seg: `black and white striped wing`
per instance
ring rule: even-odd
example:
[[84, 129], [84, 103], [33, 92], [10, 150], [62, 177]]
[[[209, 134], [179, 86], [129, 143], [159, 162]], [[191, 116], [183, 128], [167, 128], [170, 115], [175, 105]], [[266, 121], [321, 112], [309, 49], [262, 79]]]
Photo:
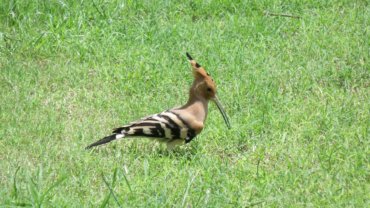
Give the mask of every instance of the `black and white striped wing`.
[[146, 117], [138, 121], [133, 122], [128, 125], [121, 127], [117, 128], [112, 132], [118, 134], [122, 134], [126, 136], [140, 136], [158, 138], [163, 138], [166, 142], [176, 139], [184, 139], [186, 142], [191, 139], [195, 137], [195, 133], [183, 119], [178, 114], [174, 113], [168, 110], [161, 113]]

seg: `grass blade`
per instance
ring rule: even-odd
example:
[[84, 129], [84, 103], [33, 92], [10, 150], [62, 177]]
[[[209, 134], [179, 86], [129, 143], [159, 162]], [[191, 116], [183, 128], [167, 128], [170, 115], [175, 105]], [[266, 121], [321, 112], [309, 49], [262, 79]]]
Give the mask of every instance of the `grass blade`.
[[126, 183], [131, 193], [132, 193], [132, 190], [129, 182], [124, 172], [123, 171], [123, 175]]
[[103, 173], [101, 175], [104, 182], [108, 188], [110, 192], [110, 193], [113, 197], [119, 207], [122, 207], [113, 191], [108, 182], [107, 182], [105, 177]]
[[60, 185], [63, 181], [67, 179], [67, 176], [63, 175], [65, 176], [62, 176], [54, 183], [43, 193], [40, 199], [40, 203], [42, 203], [46, 197], [51, 191], [52, 190], [56, 187]]
[[189, 181], [186, 189], [184, 195], [181, 207], [184, 207], [185, 206], [185, 202], [188, 195], [188, 192], [197, 175], [199, 174], [197, 173], [191, 178], [190, 183]]
[[11, 195], [16, 199], [18, 198], [18, 194], [17, 183], [16, 177], [19, 170], [20, 170], [20, 166], [19, 165], [14, 174], [13, 183], [13, 189]]

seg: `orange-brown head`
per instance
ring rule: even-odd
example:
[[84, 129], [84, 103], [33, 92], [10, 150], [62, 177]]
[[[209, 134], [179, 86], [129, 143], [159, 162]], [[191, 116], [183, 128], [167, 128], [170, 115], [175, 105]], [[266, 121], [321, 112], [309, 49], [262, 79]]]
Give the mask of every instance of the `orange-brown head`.
[[191, 89], [192, 96], [200, 97], [205, 99], [207, 100], [214, 99], [216, 95], [216, 91], [217, 91], [215, 82], [214, 81], [211, 77], [205, 70], [202, 66], [200, 66], [187, 52], [186, 54], [192, 66], [194, 81], [192, 86]]
[[196, 98], [197, 99], [201, 99], [210, 100], [214, 101], [221, 113], [223, 117], [228, 128], [231, 128], [231, 126], [228, 118], [222, 105], [218, 99], [216, 95], [217, 91], [216, 85], [214, 81], [210, 75], [205, 71], [205, 69], [192, 58], [189, 53], [186, 53], [187, 56], [192, 66], [192, 68], [194, 79], [193, 85], [191, 87], [190, 92], [190, 96], [192, 96]]

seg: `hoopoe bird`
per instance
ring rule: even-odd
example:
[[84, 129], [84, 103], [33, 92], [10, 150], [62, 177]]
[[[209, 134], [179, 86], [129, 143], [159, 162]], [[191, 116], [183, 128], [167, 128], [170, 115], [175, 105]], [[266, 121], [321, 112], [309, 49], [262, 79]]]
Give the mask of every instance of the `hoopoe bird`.
[[225, 122], [228, 128], [231, 128], [229, 120], [222, 105], [216, 95], [216, 84], [209, 74], [187, 53], [186, 53], [191, 65], [194, 78], [193, 83], [189, 91], [189, 97], [187, 103], [183, 106], [174, 108], [163, 112], [146, 117], [121, 127], [115, 128], [110, 136], [105, 137], [98, 141], [87, 146], [86, 149], [87, 149], [119, 139], [129, 137], [134, 137], [138, 136], [154, 138], [167, 144], [167, 148], [171, 150], [178, 145], [186, 144], [190, 142], [201, 132], [204, 127], [204, 123], [207, 117], [209, 101], [214, 101], [222, 115]]

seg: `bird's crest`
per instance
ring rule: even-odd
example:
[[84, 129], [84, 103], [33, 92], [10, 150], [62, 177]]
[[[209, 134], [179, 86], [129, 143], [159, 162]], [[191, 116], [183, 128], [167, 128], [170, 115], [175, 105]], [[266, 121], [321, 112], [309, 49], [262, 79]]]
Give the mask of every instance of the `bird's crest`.
[[190, 92], [190, 96], [197, 97], [201, 97], [207, 99], [205, 100], [210, 100], [214, 101], [223, 117], [228, 128], [232, 128], [231, 127], [229, 120], [223, 107], [216, 95], [217, 91], [216, 85], [213, 79], [212, 78], [201, 65], [194, 60], [189, 53], [186, 53], [186, 57], [187, 56], [189, 60], [193, 70], [194, 80], [193, 84], [191, 87]]
[[193, 91], [193, 96], [195, 96], [194, 94], [200, 95], [208, 100], [209, 99], [213, 99], [216, 95], [216, 91], [217, 91], [215, 82], [214, 81], [210, 74], [206, 72], [206, 70], [198, 63], [193, 59], [189, 53], [186, 53], [187, 56], [192, 67], [193, 74], [194, 78], [194, 80], [191, 91]]
[[195, 79], [206, 79], [208, 78], [212, 80], [213, 81], [209, 74], [206, 71], [200, 64], [193, 59], [189, 53], [186, 53], [186, 54], [191, 65], [193, 69], [193, 74]]

